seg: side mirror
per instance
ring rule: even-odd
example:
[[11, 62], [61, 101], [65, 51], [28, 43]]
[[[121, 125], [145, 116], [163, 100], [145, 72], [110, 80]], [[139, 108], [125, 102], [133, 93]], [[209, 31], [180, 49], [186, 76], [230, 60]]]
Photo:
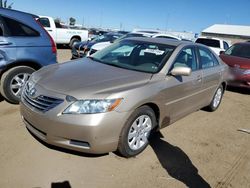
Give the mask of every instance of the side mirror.
[[171, 70], [170, 74], [174, 76], [190, 76], [191, 72], [191, 68], [187, 67], [175, 67]]
[[225, 51], [220, 51], [219, 53], [220, 55], [225, 53]]

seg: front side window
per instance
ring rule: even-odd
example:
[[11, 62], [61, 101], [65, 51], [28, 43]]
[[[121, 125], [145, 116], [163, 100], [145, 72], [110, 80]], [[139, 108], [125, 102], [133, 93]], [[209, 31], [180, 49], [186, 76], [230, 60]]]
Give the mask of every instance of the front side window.
[[176, 59], [172, 67], [187, 67], [191, 68], [192, 71], [194, 71], [198, 69], [197, 67], [197, 63], [194, 49], [190, 47], [191, 48], [186, 48], [184, 49], [178, 54]]
[[165, 63], [172, 53], [175, 47], [167, 45], [161, 44], [155, 44], [147, 42], [136, 41], [132, 40], [124, 40], [126, 41], [117, 42], [101, 51], [97, 52], [91, 58], [99, 62], [126, 69], [138, 71], [143, 72], [154, 73], [159, 72]]
[[211, 52], [207, 49], [199, 47], [198, 53], [199, 51], [200, 62], [202, 69], [204, 69], [216, 66], [217, 64], [218, 66], [218, 64], [217, 60], [216, 62], [212, 53], [213, 52]]
[[21, 36], [30, 37], [39, 36], [39, 33], [35, 30], [28, 26], [20, 22], [6, 17], [2, 17], [2, 18], [4, 21], [9, 33], [7, 34], [10, 36]]

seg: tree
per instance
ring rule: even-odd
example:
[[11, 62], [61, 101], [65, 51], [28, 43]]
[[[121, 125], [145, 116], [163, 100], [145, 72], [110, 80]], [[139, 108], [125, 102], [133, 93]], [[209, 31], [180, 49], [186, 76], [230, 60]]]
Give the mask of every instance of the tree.
[[69, 24], [70, 26], [74, 26], [76, 21], [76, 19], [72, 17], [70, 17], [69, 20], [70, 23]]
[[5, 8], [12, 9], [12, 7], [13, 3], [12, 3], [8, 5], [8, 1], [6, 0], [3, 2], [3, 0], [0, 0], [0, 6], [1, 8]]

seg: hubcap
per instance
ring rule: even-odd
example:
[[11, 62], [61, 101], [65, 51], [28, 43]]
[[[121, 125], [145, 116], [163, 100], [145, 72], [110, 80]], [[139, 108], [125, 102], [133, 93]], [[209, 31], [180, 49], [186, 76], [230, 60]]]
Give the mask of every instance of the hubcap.
[[148, 141], [148, 137], [152, 128], [152, 123], [151, 118], [147, 115], [141, 115], [135, 120], [130, 128], [128, 135], [128, 144], [131, 150], [137, 150], [143, 147]]
[[218, 107], [219, 104], [221, 100], [222, 96], [222, 90], [220, 87], [216, 92], [213, 103], [213, 107], [215, 108]]
[[10, 85], [11, 90], [12, 94], [19, 98], [21, 95], [21, 93], [22, 89], [29, 78], [30, 76], [30, 74], [26, 73], [22, 73], [18, 74], [11, 80]]

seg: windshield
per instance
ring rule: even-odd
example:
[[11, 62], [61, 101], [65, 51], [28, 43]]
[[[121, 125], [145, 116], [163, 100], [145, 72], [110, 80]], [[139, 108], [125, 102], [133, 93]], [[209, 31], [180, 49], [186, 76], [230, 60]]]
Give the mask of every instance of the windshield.
[[110, 46], [92, 55], [93, 60], [106, 64], [126, 69], [138, 71], [143, 72], [154, 73], [159, 72], [162, 67], [170, 56], [175, 48], [175, 47], [167, 45], [161, 44], [155, 44], [147, 42], [136, 41], [132, 40], [122, 40], [124, 41], [117, 42]]
[[245, 58], [246, 58], [250, 59], [250, 45], [248, 45], [236, 44], [232, 46], [224, 53], [228, 55], [235, 56]]

